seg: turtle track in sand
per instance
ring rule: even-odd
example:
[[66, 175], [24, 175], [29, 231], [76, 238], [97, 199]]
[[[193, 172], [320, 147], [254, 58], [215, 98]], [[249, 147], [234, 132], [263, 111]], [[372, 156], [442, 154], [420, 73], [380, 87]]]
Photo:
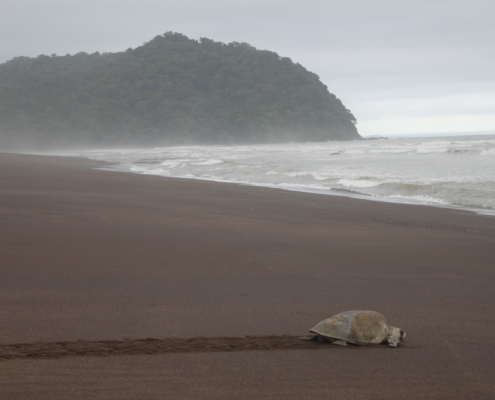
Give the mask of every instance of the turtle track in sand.
[[24, 359], [56, 359], [78, 357], [97, 357], [127, 355], [145, 355], [175, 353], [233, 352], [246, 351], [263, 351], [282, 350], [313, 349], [328, 348], [332, 346], [319, 345], [315, 342], [298, 340], [298, 336], [257, 336], [235, 337], [198, 337], [194, 338], [136, 339], [89, 341], [80, 340], [76, 341], [56, 342], [47, 343], [41, 342], [17, 344], [0, 344], [0, 361]]

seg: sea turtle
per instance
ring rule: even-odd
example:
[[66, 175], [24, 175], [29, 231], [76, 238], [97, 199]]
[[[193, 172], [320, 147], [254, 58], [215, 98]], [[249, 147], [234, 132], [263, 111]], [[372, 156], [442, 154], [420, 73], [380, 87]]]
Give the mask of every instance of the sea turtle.
[[316, 335], [301, 337], [302, 340], [316, 340], [320, 343], [328, 341], [334, 344], [345, 346], [349, 343], [356, 345], [360, 345], [377, 344], [387, 342], [390, 347], [397, 347], [401, 340], [406, 337], [405, 332], [398, 328], [387, 325], [384, 316], [375, 311], [367, 311], [358, 310], [342, 312], [322, 321], [309, 330]]

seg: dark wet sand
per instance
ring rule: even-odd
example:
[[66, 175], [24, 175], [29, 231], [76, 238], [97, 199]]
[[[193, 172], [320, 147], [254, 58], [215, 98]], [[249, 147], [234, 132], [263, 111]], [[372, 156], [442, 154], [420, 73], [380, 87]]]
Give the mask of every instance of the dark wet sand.
[[[0, 154], [0, 355], [19, 351], [23, 357], [4, 357], [0, 363], [0, 399], [98, 399], [231, 398], [444, 399], [495, 399], [495, 218], [446, 209], [383, 203], [236, 185], [145, 176], [90, 169], [101, 164], [84, 159]], [[335, 313], [352, 309], [373, 309], [382, 312], [390, 323], [407, 331], [407, 341], [397, 350], [386, 346], [341, 348], [294, 341], [315, 323]], [[70, 347], [70, 355], [53, 358]]]

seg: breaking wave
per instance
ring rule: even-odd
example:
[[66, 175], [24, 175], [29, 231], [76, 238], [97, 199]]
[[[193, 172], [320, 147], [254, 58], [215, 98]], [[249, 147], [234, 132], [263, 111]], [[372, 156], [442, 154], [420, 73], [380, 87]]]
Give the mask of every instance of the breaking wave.
[[377, 200], [467, 208], [495, 213], [495, 136], [484, 137], [399, 139], [368, 141], [232, 146], [191, 146], [138, 149], [95, 150], [69, 154], [118, 163], [118, 169], [144, 174], [239, 183], [321, 193], [355, 196]]

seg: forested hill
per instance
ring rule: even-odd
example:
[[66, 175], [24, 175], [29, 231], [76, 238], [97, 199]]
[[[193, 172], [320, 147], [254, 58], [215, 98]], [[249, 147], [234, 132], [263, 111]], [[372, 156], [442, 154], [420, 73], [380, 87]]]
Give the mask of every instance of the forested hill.
[[57, 56], [19, 57], [0, 65], [0, 148], [23, 146], [38, 147], [151, 145], [198, 143], [254, 143], [361, 139], [355, 125], [355, 118], [336, 96], [330, 93], [317, 75], [273, 52], [258, 50], [245, 43], [224, 44], [207, 39], [192, 40], [179, 33], [166, 33], [137, 48], [118, 53], [94, 54], [79, 53], [75, 55]]

